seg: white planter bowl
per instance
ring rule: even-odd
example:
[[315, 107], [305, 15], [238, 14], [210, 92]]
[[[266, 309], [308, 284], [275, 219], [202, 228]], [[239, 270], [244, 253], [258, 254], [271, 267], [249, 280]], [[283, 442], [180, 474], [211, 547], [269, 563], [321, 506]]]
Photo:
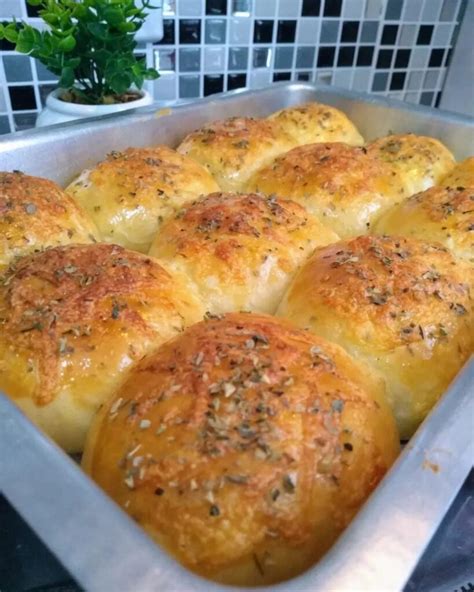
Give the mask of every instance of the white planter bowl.
[[50, 125], [79, 119], [102, 116], [149, 105], [153, 103], [153, 98], [146, 90], [141, 91], [142, 97], [134, 101], [109, 105], [86, 105], [66, 102], [58, 99], [62, 89], [56, 89], [47, 96], [45, 107], [36, 120], [36, 127], [41, 127]]

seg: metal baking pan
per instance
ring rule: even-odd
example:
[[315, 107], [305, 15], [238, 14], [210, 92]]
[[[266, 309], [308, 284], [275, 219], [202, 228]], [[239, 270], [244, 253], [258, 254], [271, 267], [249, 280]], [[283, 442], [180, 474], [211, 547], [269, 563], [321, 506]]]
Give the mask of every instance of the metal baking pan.
[[[0, 490], [80, 584], [88, 591], [146, 592], [153, 591], [219, 592], [233, 589], [209, 582], [188, 572], [151, 541], [143, 531], [90, 480], [66, 454], [35, 428], [7, 398], [0, 393]], [[472, 429], [474, 413], [474, 361], [472, 357], [406, 447], [395, 464], [333, 547], [316, 565], [297, 578], [262, 590], [292, 592], [326, 591], [337, 592], [371, 591], [398, 592], [402, 589], [469, 472], [474, 456]], [[347, 114], [367, 140], [391, 133], [412, 132], [434, 136], [446, 143], [459, 160], [474, 153], [474, 120], [424, 107], [410, 106], [398, 101], [308, 84], [284, 83], [256, 91], [234, 92], [163, 111], [148, 108], [134, 112], [10, 135], [0, 142], [0, 170], [21, 170], [29, 174], [44, 176], [64, 184], [82, 169], [97, 162], [110, 150], [161, 143], [173, 146], [188, 132], [209, 121], [235, 115], [262, 116], [286, 106], [314, 100], [336, 106]]]

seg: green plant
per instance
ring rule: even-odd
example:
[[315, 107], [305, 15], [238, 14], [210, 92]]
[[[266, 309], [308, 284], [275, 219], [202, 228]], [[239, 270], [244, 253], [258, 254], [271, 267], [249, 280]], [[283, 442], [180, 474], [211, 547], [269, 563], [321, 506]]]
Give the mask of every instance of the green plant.
[[146, 9], [153, 9], [149, 0], [140, 0], [140, 6], [133, 0], [28, 0], [29, 5], [42, 7], [38, 13], [48, 26], [46, 30], [39, 30], [25, 23], [16, 21], [0, 24], [0, 39], [5, 38], [14, 44], [17, 51], [36, 58], [45, 65], [48, 70], [59, 77], [59, 87], [70, 90], [81, 102], [97, 104], [112, 102], [112, 97], [128, 92], [133, 84], [140, 90], [145, 80], [156, 79], [159, 75], [155, 69], [146, 67], [145, 60], [137, 58], [133, 51], [136, 46], [134, 36], [143, 24], [148, 14]]

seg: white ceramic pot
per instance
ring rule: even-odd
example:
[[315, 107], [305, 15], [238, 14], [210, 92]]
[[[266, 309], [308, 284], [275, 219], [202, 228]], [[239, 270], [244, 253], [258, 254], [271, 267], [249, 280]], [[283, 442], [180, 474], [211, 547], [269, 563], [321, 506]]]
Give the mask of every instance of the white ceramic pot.
[[109, 105], [87, 105], [65, 102], [58, 98], [62, 90], [57, 88], [47, 96], [45, 107], [36, 120], [36, 127], [41, 127], [50, 125], [79, 119], [102, 116], [149, 105], [153, 103], [153, 98], [146, 90], [141, 90], [142, 97], [134, 101]]

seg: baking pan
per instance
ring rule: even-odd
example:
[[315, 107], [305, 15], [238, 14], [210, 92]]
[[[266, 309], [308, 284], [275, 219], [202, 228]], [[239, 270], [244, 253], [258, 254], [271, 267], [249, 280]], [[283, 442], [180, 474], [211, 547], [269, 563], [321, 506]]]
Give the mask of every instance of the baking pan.
[[445, 113], [426, 107], [408, 105], [397, 100], [374, 97], [350, 91], [305, 83], [279, 83], [267, 88], [255, 91], [234, 91], [175, 108], [158, 110], [152, 107], [101, 118], [52, 126], [46, 130], [40, 129], [4, 136], [4, 140], [0, 142], [0, 170], [21, 170], [27, 174], [44, 176], [62, 184], [69, 183], [78, 172], [102, 159], [109, 150], [122, 150], [130, 146], [144, 146], [160, 143], [175, 146], [189, 132], [210, 121], [231, 116], [265, 116], [278, 109], [311, 100], [315, 100], [335, 106], [345, 112], [368, 141], [392, 133], [403, 133], [410, 132], [434, 136], [446, 144], [455, 155], [458, 160], [474, 154], [474, 120], [452, 113]]
[[[81, 471], [73, 461], [33, 426], [11, 402], [0, 393], [0, 490], [81, 585], [88, 591], [176, 591], [215, 592], [233, 589], [209, 582], [188, 572], [151, 541], [145, 533]], [[359, 591], [396, 592], [402, 589], [470, 470], [474, 453], [472, 426], [474, 414], [474, 361], [470, 360], [415, 434], [395, 464], [333, 547], [319, 563], [296, 579], [261, 590], [293, 592], [326, 591], [349, 592]], [[234, 92], [167, 110], [148, 108], [131, 113], [84, 121], [7, 136], [0, 143], [0, 170], [21, 170], [28, 174], [45, 176], [65, 185], [79, 171], [101, 159], [109, 150], [160, 143], [175, 145], [187, 133], [206, 122], [235, 115], [261, 116], [286, 106], [315, 99], [342, 109], [355, 124], [367, 140], [391, 133], [412, 132], [434, 136], [446, 143], [459, 160], [474, 153], [474, 120], [424, 107], [409, 106], [398, 101], [308, 84], [284, 83], [256, 91]]]

